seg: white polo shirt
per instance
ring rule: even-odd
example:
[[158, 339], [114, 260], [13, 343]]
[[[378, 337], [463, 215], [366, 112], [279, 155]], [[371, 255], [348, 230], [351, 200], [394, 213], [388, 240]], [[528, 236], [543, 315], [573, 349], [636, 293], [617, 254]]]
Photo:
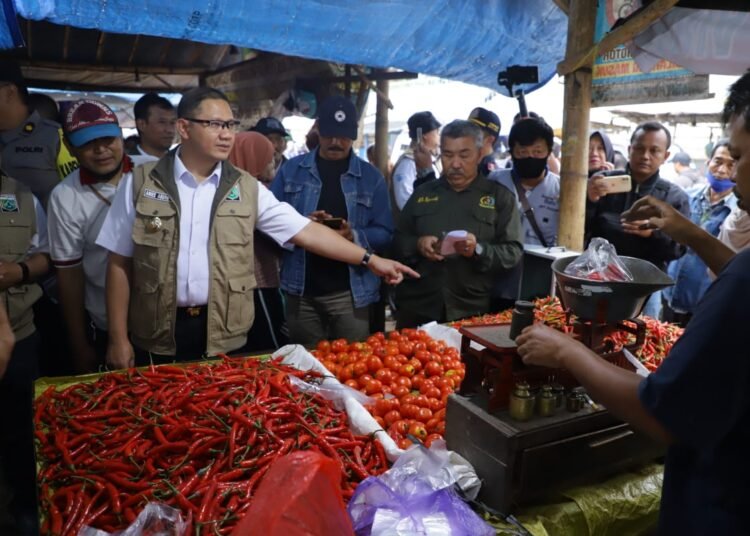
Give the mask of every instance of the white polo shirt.
[[[560, 204], [559, 206], [560, 188], [560, 180], [559, 176], [548, 171], [543, 180], [533, 188], [525, 189], [526, 197], [533, 210], [536, 221], [546, 241], [549, 246], [557, 244]], [[538, 245], [542, 244], [532, 226], [525, 215], [515, 187], [510, 169], [501, 169], [491, 173], [488, 178], [499, 183], [507, 188], [513, 195], [516, 200], [521, 217], [524, 234], [523, 244]]]
[[[84, 304], [96, 327], [102, 330], [107, 330], [107, 324], [105, 298], [105, 283], [108, 251], [95, 243], [110, 206], [101, 198], [112, 201], [119, 186], [107, 183], [82, 184], [79, 168], [71, 173], [53, 189], [49, 199], [47, 227], [49, 234], [49, 246], [52, 263], [58, 270], [82, 265], [85, 279]], [[153, 157], [129, 156], [136, 165], [157, 159]], [[118, 184], [122, 184], [131, 174], [125, 173]]]
[[[180, 213], [179, 248], [177, 262], [177, 307], [199, 306], [207, 304], [210, 284], [209, 251], [211, 209], [221, 174], [222, 164], [218, 163], [211, 175], [200, 184], [179, 159], [179, 149], [175, 156], [174, 175], [179, 197]], [[132, 176], [122, 181], [97, 239], [96, 243], [110, 251], [131, 258], [135, 247], [132, 239], [132, 230], [136, 215], [133, 199]], [[308, 218], [301, 215], [286, 203], [279, 202], [263, 184], [258, 183], [258, 200], [256, 229], [262, 231], [282, 246], [311, 222]]]

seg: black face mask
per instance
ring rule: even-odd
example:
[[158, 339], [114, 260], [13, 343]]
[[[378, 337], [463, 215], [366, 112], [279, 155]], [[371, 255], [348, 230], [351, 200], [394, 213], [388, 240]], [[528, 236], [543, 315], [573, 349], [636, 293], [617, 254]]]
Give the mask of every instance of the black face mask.
[[539, 177], [545, 169], [547, 164], [547, 158], [538, 158], [529, 157], [525, 158], [518, 158], [520, 159], [513, 158], [513, 168], [521, 179], [534, 179]]

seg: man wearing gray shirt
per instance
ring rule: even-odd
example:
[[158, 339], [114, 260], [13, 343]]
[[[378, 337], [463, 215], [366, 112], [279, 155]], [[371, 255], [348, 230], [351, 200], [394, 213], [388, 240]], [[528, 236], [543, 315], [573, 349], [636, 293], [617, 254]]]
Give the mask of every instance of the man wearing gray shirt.
[[489, 178], [503, 185], [514, 194], [520, 211], [524, 233], [524, 244], [548, 246], [556, 245], [558, 233], [560, 181], [559, 176], [549, 171], [546, 163], [553, 146], [553, 132], [550, 126], [540, 118], [525, 118], [516, 123], [512, 128], [508, 137], [513, 164], [513, 168], [499, 170], [490, 174]]

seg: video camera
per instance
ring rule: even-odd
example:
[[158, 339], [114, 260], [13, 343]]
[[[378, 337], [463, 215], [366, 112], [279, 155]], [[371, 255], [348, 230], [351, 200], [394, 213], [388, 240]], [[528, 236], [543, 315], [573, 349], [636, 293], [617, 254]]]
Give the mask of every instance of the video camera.
[[528, 116], [528, 111], [526, 107], [525, 99], [523, 90], [519, 89], [514, 93], [513, 86], [523, 84], [537, 84], [539, 81], [538, 70], [538, 66], [510, 66], [504, 71], [499, 72], [497, 80], [498, 84], [507, 88], [510, 96], [518, 99], [521, 117]]

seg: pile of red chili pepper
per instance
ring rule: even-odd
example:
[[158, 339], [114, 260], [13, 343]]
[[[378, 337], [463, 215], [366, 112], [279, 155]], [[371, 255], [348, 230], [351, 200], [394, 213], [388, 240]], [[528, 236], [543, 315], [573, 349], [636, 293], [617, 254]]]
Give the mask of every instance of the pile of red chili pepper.
[[[658, 367], [682, 334], [684, 329], [676, 325], [658, 320], [647, 316], [640, 317], [646, 324], [646, 339], [643, 346], [636, 354], [645, 367], [653, 371]], [[557, 297], [548, 297], [534, 300], [536, 321], [541, 322], [567, 333], [572, 332], [572, 324], [575, 320], [575, 315], [568, 315]], [[469, 318], [453, 322], [452, 326], [457, 328], [464, 325], [510, 323], [512, 318], [512, 308], [502, 312]], [[635, 335], [620, 330], [607, 337], [615, 343], [615, 351], [635, 341]]]
[[[534, 300], [536, 321], [544, 323], [561, 331], [570, 332], [572, 329], [570, 324], [575, 320], [575, 315], [566, 313], [560, 301], [557, 297], [545, 297]], [[510, 323], [512, 318], [512, 308], [498, 313], [489, 313], [484, 315], [472, 317], [452, 322], [451, 326], [457, 328], [467, 325]]]
[[84, 524], [111, 532], [127, 527], [149, 501], [159, 501], [181, 510], [195, 534], [229, 534], [248, 508], [261, 479], [276, 458], [293, 450], [314, 449], [334, 459], [340, 465], [342, 493], [348, 500], [359, 481], [387, 470], [387, 461], [381, 444], [368, 436], [354, 436], [349, 429], [346, 413], [335, 410], [329, 402], [316, 394], [301, 392], [289, 383], [290, 374], [313, 383], [321, 378], [271, 361], [226, 358], [217, 364], [197, 364], [184, 367], [160, 366], [106, 374], [93, 383], [77, 384], [58, 392], [52, 386], [37, 399], [35, 415], [41, 508], [45, 515], [42, 534], [75, 535]]
[[[685, 330], [674, 324], [663, 322], [647, 316], [641, 316], [640, 319], [646, 323], [646, 337], [643, 346], [636, 352], [636, 356], [649, 371], [656, 370], [666, 357], [673, 346]], [[635, 341], [635, 335], [620, 331], [608, 336], [615, 343], [615, 351], [626, 345], [631, 344]]]

